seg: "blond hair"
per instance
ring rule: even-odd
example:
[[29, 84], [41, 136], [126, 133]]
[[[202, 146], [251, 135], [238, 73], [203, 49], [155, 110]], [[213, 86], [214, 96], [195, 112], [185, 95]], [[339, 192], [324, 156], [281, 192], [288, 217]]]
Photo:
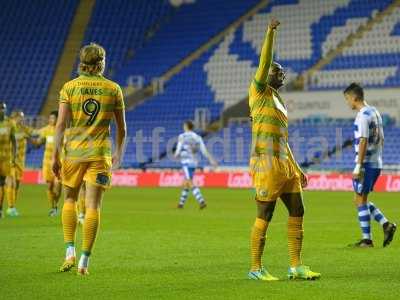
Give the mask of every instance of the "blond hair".
[[87, 73], [91, 75], [102, 75], [104, 71], [105, 65], [105, 59], [106, 53], [105, 49], [101, 46], [95, 43], [91, 43], [83, 47], [80, 52], [80, 61], [78, 69], [79, 74], [83, 73]]

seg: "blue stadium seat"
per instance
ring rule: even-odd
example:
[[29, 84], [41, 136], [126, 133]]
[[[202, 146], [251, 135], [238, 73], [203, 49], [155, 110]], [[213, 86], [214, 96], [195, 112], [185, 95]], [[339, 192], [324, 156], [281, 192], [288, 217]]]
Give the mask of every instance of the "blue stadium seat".
[[2, 4], [0, 15], [2, 29], [0, 33], [0, 54], [1, 58], [0, 65], [1, 72], [5, 77], [0, 83], [0, 89], [2, 93], [2, 100], [6, 101], [10, 111], [17, 108], [22, 108], [29, 115], [36, 115], [39, 111], [44, 100], [67, 35], [75, 11], [79, 1], [73, 0], [64, 2], [52, 1], [34, 1], [29, 2], [5, 0]]
[[159, 0], [155, 1], [141, 0], [130, 1], [122, 0], [109, 1], [105, 0], [97, 0], [89, 23], [85, 33], [84, 44], [95, 42], [104, 46], [107, 52], [107, 70], [114, 72], [128, 60], [129, 55], [129, 51], [135, 51], [144, 45], [148, 32], [152, 27], [162, 22], [164, 18], [174, 13], [174, 7], [170, 5], [168, 0]]

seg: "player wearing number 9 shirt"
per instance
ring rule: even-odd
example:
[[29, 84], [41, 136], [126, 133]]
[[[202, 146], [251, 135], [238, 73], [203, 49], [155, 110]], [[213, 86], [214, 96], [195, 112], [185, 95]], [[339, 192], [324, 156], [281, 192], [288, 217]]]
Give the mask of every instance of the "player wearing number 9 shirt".
[[[101, 46], [92, 43], [82, 48], [80, 54], [79, 77], [66, 83], [60, 93], [59, 116], [56, 127], [55, 142], [55, 149], [53, 157], [53, 170], [57, 177], [61, 178], [65, 193], [65, 198], [62, 213], [62, 218], [66, 255], [64, 263], [59, 270], [63, 272], [71, 270], [75, 264], [75, 234], [77, 221], [76, 210], [76, 203], [81, 185], [85, 181], [86, 191], [85, 201], [86, 211], [83, 228], [83, 240], [82, 253], [78, 266], [78, 274], [87, 275], [89, 259], [98, 230], [100, 204], [104, 190], [110, 187], [111, 179], [111, 166], [118, 167], [121, 161], [126, 135], [125, 112], [122, 91], [118, 84], [105, 78], [102, 74], [105, 66], [105, 50]], [[114, 154], [112, 155], [111, 143], [110, 124], [113, 118], [116, 122], [116, 145]], [[63, 139], [64, 141], [64, 158], [61, 168], [60, 155]]]

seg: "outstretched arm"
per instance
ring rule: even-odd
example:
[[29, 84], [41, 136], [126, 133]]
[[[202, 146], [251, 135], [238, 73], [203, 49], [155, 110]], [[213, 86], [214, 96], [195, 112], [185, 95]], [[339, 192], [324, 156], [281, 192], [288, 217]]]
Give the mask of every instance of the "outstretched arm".
[[210, 163], [213, 167], [217, 167], [217, 165], [218, 165], [216, 161], [213, 157], [209, 152], [206, 147], [202, 139], [200, 142], [200, 150], [204, 156], [208, 159]]
[[268, 27], [265, 39], [261, 51], [259, 65], [254, 78], [257, 84], [262, 84], [266, 83], [268, 76], [269, 70], [272, 63], [273, 57], [273, 51], [275, 31], [280, 24], [279, 20], [272, 19]]

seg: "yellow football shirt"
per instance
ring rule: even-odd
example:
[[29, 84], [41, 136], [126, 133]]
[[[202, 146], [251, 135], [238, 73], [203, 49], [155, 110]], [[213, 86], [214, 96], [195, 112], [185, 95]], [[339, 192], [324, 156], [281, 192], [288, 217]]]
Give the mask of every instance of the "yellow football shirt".
[[120, 110], [124, 109], [123, 95], [120, 86], [116, 83], [101, 76], [94, 76], [86, 74], [82, 74], [77, 78], [66, 83], [63, 87], [60, 93], [60, 103], [65, 103], [69, 105], [72, 113], [69, 129], [65, 136], [65, 159], [84, 162], [105, 160], [111, 162], [111, 140], [110, 125], [113, 118], [115, 110]]
[[55, 126], [47, 125], [39, 130], [39, 134], [42, 139], [45, 140], [45, 149], [43, 159], [43, 165], [47, 165], [51, 164], [53, 152], [54, 150], [54, 144]]
[[269, 155], [282, 159], [287, 159], [288, 157], [287, 145], [288, 139], [288, 121], [286, 107], [278, 92], [266, 84], [261, 84], [254, 80], [253, 81], [250, 86], [249, 93], [249, 98], [250, 114], [252, 122], [252, 147], [251, 156]]
[[27, 144], [27, 139], [29, 139], [33, 133], [33, 129], [27, 126], [21, 125], [16, 125], [15, 128], [15, 136], [17, 144], [17, 150], [16, 163], [19, 167], [23, 169], [25, 165], [26, 152]]
[[15, 124], [8, 118], [6, 118], [2, 121], [0, 121], [0, 163], [4, 163], [5, 162], [10, 163], [11, 161], [12, 154], [11, 135], [15, 135]]

